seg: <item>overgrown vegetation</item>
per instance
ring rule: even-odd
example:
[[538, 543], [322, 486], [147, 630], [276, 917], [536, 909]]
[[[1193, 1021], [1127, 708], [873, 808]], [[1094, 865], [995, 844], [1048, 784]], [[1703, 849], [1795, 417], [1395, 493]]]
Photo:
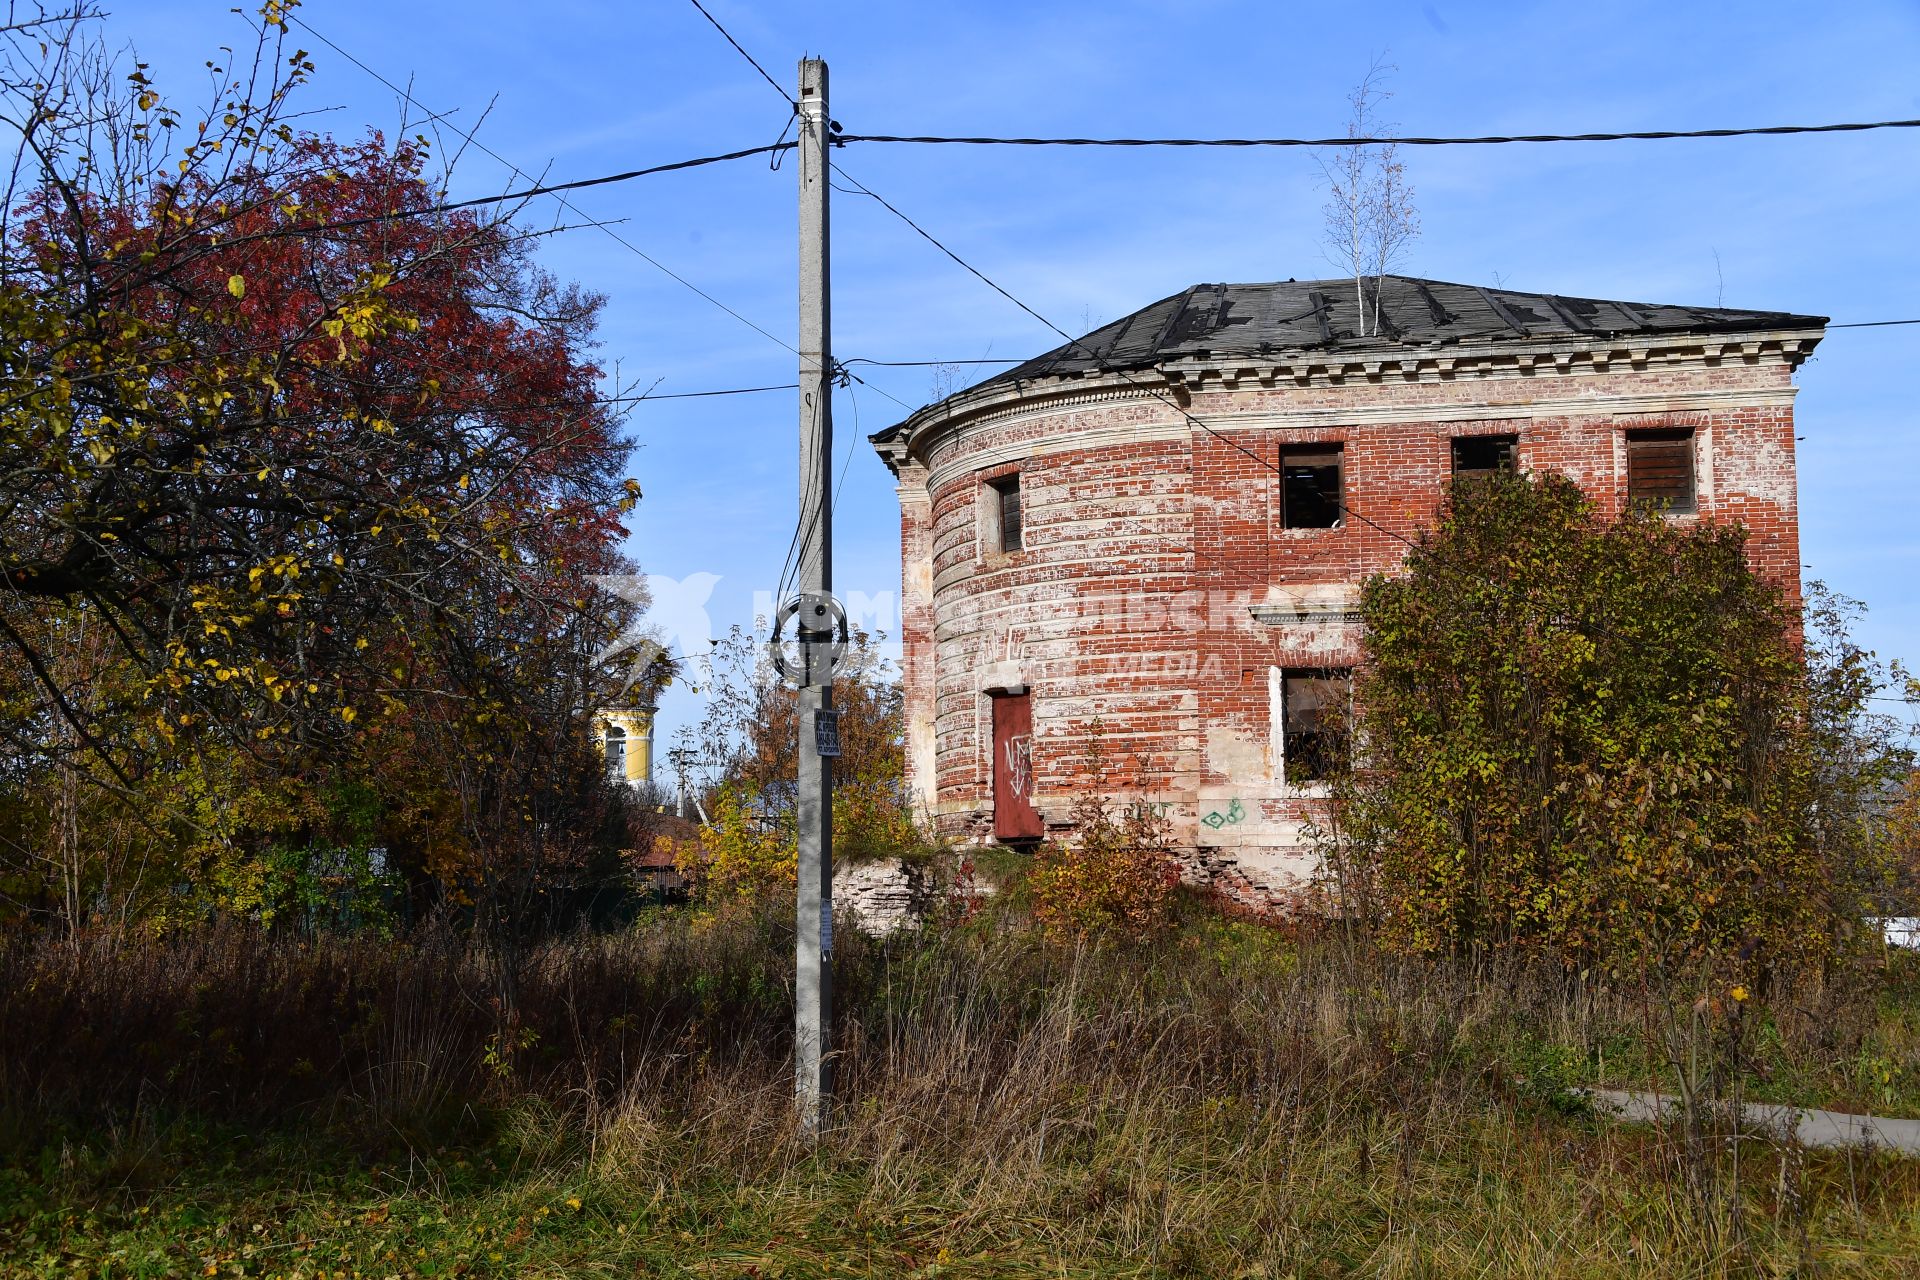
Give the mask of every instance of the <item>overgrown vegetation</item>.
[[[1037, 848], [1025, 885], [1034, 921], [1053, 936], [1083, 942], [1141, 939], [1157, 933], [1167, 922], [1181, 870], [1172, 848], [1171, 824], [1164, 814], [1139, 799], [1118, 804], [1095, 789], [1077, 798], [1071, 812], [1071, 837], [1046, 843]], [[1098, 723], [1085, 775], [1096, 782], [1105, 776]]]
[[[712, 710], [667, 756], [703, 824], [674, 848], [694, 901], [615, 922], [593, 900], [652, 839], [642, 807], [609, 786], [587, 729], [590, 710], [679, 673], [611, 667], [643, 598], [599, 591], [637, 490], [590, 352], [597, 300], [542, 276], [509, 220], [436, 209], [427, 138], [349, 143], [294, 132], [289, 98], [312, 71], [278, 0], [259, 11], [249, 69], [216, 68], [203, 131], [134, 65], [103, 54], [85, 13], [0, 27], [0, 88], [21, 138], [0, 236], [0, 527], [0, 1273], [372, 1275], [598, 1270], [779, 1275], [1891, 1274], [1920, 1254], [1920, 1167], [1864, 1152], [1820, 1153], [1739, 1134], [1744, 1098], [1920, 1115], [1920, 960], [1876, 945], [1871, 914], [1920, 911], [1920, 777], [1894, 726], [1867, 706], [1891, 675], [1846, 638], [1847, 605], [1815, 589], [1803, 614], [1749, 571], [1739, 530], [1636, 511], [1607, 520], [1566, 480], [1482, 479], [1455, 489], [1440, 529], [1368, 592], [1358, 735], [1329, 813], [1329, 916], [1252, 922], [1182, 887], [1165, 815], [1122, 797], [1082, 796], [1069, 840], [970, 859], [923, 836], [903, 792], [901, 690], [865, 635], [837, 688], [836, 853], [911, 865], [930, 909], [885, 938], [841, 921], [834, 950], [840, 1112], [817, 1146], [791, 1123], [795, 703], [738, 630], [695, 672]], [[1361, 301], [1415, 227], [1392, 148], [1333, 177], [1339, 236]], [[1593, 1085], [1674, 1092], [1686, 1105], [1669, 1127], [1620, 1128], [1594, 1113]], [[1357, 134], [1381, 101], [1373, 75], [1354, 96]]]
[[1831, 957], [1876, 900], [1887, 870], [1870, 828], [1874, 801], [1904, 773], [1909, 757], [1866, 720], [1874, 683], [1824, 594], [1807, 614], [1808, 664], [1796, 642], [1796, 613], [1745, 561], [1745, 533], [1734, 525], [1679, 525], [1641, 508], [1607, 520], [1570, 480], [1554, 476], [1476, 479], [1456, 486], [1439, 529], [1410, 553], [1404, 573], [1372, 580], [1364, 602], [1366, 658], [1354, 689], [1363, 740], [1341, 799], [1338, 856], [1348, 906], [1372, 910], [1389, 938], [1416, 951], [1519, 947], [1622, 975], [1648, 967], [1725, 963], [1728, 985]]
[[430, 121], [347, 142], [303, 131], [300, 100], [315, 66], [289, 36], [289, 3], [274, 0], [247, 16], [251, 37], [213, 58], [204, 100], [183, 101], [113, 42], [90, 4], [17, 12], [0, 29], [0, 111], [14, 140], [0, 235], [0, 930], [172, 927], [226, 913], [286, 928], [358, 923], [390, 927], [438, 906], [463, 910], [502, 962], [500, 990], [510, 999], [512, 957], [577, 885], [633, 841], [619, 797], [606, 787], [585, 718], [619, 683], [596, 655], [644, 601], [597, 591], [594, 576], [631, 570], [617, 549], [639, 485], [623, 476], [629, 450], [592, 353], [599, 298], [546, 276], [508, 211], [443, 210]]
[[[697, 663], [696, 675], [707, 706], [700, 723], [683, 726], [666, 756], [680, 789], [694, 798], [703, 821], [699, 837], [676, 842], [676, 863], [702, 896], [748, 896], [793, 885], [797, 860], [797, 697], [776, 675], [761, 644], [737, 626]], [[853, 635], [845, 668], [833, 681], [842, 754], [833, 760], [833, 853], [838, 865], [882, 859], [927, 863], [938, 850], [917, 825], [905, 790], [903, 697], [894, 669], [879, 650], [884, 637], [862, 632]]]
[[[11, 950], [0, 963], [0, 1058], [6, 1157], [0, 1250], [23, 1274], [72, 1263], [231, 1273], [515, 1274], [596, 1264], [660, 1273], [959, 1275], [1717, 1274], [1739, 1258], [1701, 1244], [1674, 1137], [1599, 1122], [1570, 1090], [1587, 1083], [1646, 1084], [1653, 1073], [1633, 1001], [1522, 958], [1479, 964], [1384, 954], [1332, 932], [1234, 922], [1187, 894], [1162, 933], [1138, 945], [1065, 946], [1028, 924], [1004, 894], [966, 924], [876, 940], [837, 930], [842, 1102], [835, 1128], [815, 1151], [793, 1132], [787, 1057], [792, 906], [776, 897], [706, 916], [664, 912], [621, 934], [546, 942], [529, 958], [517, 1035], [503, 1043], [487, 1008], [487, 966], [454, 938], [326, 940], [296, 950], [251, 929], [71, 952]], [[1892, 1275], [1920, 1248], [1920, 1169], [1885, 1156], [1782, 1150], [1750, 1147], [1738, 1196], [1746, 1264], [1802, 1273]], [[1884, 1017], [1843, 978], [1814, 994], [1804, 1016], [1772, 1023], [1752, 1071], [1796, 1078], [1810, 1101], [1920, 1106], [1920, 1032], [1909, 1018]], [[1897, 1063], [1895, 1094], [1865, 1091], [1867, 1061]], [[1889, 976], [1908, 1002], [1920, 975], [1899, 955]]]
[[1872, 915], [1895, 901], [1900, 814], [1892, 798], [1914, 763], [1899, 723], [1873, 712], [1871, 699], [1897, 677], [1847, 638], [1849, 606], [1814, 584], [1803, 611], [1751, 568], [1739, 526], [1673, 521], [1645, 506], [1610, 517], [1566, 477], [1496, 475], [1455, 482], [1438, 527], [1409, 553], [1404, 571], [1369, 580], [1363, 602], [1365, 659], [1354, 680], [1355, 731], [1322, 836], [1333, 903], [1354, 929], [1400, 952], [1467, 959], [1525, 957], [1642, 1008], [1641, 1044], [1664, 1091], [1679, 1098], [1680, 1168], [1705, 1247], [1745, 1256], [1740, 1163], [1722, 1161], [1726, 1125], [1745, 1101], [1760, 1040], [1843, 980], [1872, 1000], [1876, 977], [1861, 959], [1880, 945]]

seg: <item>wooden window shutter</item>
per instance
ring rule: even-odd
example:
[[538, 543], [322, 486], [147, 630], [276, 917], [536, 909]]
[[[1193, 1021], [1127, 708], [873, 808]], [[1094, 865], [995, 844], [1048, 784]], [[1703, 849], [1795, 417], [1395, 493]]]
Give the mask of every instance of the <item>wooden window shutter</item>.
[[1628, 431], [1626, 439], [1628, 502], [1650, 504], [1669, 512], [1690, 513], [1696, 511], [1695, 458], [1694, 432], [1690, 429]]

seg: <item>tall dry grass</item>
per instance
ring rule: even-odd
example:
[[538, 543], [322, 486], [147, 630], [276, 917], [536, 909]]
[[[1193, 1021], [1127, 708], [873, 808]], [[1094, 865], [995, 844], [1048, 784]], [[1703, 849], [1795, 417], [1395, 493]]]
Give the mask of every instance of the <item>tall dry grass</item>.
[[[527, 1132], [627, 1194], [696, 1204], [746, 1194], [804, 1221], [918, 1227], [1020, 1257], [1134, 1256], [1167, 1274], [1310, 1274], [1327, 1259], [1385, 1274], [1703, 1274], [1734, 1261], [1798, 1266], [1841, 1239], [1865, 1262], [1915, 1243], [1920, 1177], [1897, 1162], [1768, 1150], [1748, 1154], [1732, 1205], [1739, 1231], [1706, 1231], [1687, 1188], [1698, 1147], [1586, 1118], [1566, 1084], [1583, 1071], [1630, 1078], [1651, 1060], [1636, 1044], [1645, 1001], [1524, 962], [1453, 964], [1393, 958], [1339, 933], [1278, 932], [1188, 907], [1179, 928], [1142, 946], [1059, 947], [1004, 913], [958, 928], [878, 940], [837, 929], [839, 1111], [834, 1128], [817, 1147], [794, 1132], [789, 1071], [791, 908], [766, 904], [715, 917], [660, 915], [618, 935], [555, 939], [531, 953], [514, 1010], [499, 1009], [485, 961], [455, 935], [285, 942], [234, 925], [162, 940], [93, 939], [76, 948], [13, 946], [0, 959], [0, 1137], [16, 1148], [75, 1131], [152, 1126], [179, 1115], [378, 1131], [423, 1143], [482, 1114], [516, 1113]], [[1804, 1051], [1816, 1059], [1844, 1018], [1873, 1019], [1838, 998]]]

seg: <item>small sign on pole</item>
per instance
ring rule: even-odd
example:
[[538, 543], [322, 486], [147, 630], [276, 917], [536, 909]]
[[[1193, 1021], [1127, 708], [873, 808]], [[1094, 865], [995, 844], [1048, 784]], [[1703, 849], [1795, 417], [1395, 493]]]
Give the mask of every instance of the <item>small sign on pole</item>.
[[822, 757], [837, 757], [841, 754], [838, 727], [838, 709], [821, 708], [815, 714], [815, 741], [817, 754]]

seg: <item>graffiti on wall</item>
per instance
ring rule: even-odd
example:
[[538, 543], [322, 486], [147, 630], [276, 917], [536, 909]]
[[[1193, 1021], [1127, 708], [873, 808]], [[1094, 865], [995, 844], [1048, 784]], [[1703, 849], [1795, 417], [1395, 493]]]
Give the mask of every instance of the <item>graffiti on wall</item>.
[[1237, 825], [1245, 819], [1246, 811], [1240, 798], [1233, 798], [1224, 810], [1216, 809], [1205, 814], [1199, 819], [1203, 824], [1217, 831], [1227, 826]]
[[1031, 778], [1032, 756], [1032, 739], [1030, 735], [1009, 736], [1005, 743], [1005, 766], [1009, 789], [1014, 797], [1023, 798], [1028, 794]]

